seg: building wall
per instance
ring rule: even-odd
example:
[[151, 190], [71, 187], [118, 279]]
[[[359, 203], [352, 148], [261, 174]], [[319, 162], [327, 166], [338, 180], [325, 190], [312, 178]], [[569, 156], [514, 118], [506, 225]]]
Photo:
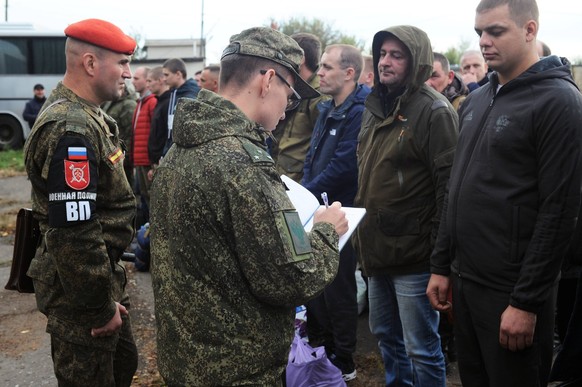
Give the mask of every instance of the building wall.
[[164, 40], [158, 39], [156, 40], [146, 40], [144, 47], [147, 53], [146, 59], [153, 59], [179, 57], [203, 57], [204, 55], [201, 39], [168, 39]]
[[186, 64], [187, 78], [192, 78], [197, 71], [202, 70], [205, 66], [205, 57], [201, 46], [203, 42], [199, 39], [156, 39], [152, 40], [146, 40], [144, 47], [146, 54], [143, 59], [135, 59], [131, 62], [130, 66], [133, 72], [138, 66], [146, 66], [151, 68], [162, 65], [167, 59], [174, 58], [181, 58]]
[[[205, 67], [203, 58], [193, 58], [196, 60], [188, 60], [188, 58], [182, 58], [186, 64], [187, 78], [193, 78], [195, 73]], [[130, 63], [130, 67], [133, 73], [137, 67], [146, 66], [152, 68], [158, 66], [162, 66], [167, 58], [166, 59], [148, 60], [135, 60]]]

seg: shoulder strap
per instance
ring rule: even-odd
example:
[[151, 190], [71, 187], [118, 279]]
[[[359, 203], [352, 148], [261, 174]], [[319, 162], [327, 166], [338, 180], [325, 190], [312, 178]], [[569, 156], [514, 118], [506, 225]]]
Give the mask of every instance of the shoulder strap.
[[85, 130], [86, 124], [87, 123], [86, 116], [81, 112], [84, 110], [76, 109], [71, 109], [67, 112], [66, 119], [66, 127], [67, 131], [77, 132], [81, 132]]
[[[35, 153], [37, 140], [36, 141], [36, 137], [43, 129], [44, 125], [43, 118], [45, 118], [46, 112], [50, 110], [54, 106], [67, 100], [66, 98], [58, 99], [42, 110], [38, 116], [35, 124], [34, 129], [30, 134], [25, 144], [24, 150], [25, 164], [28, 164], [29, 158]], [[45, 172], [44, 168], [42, 173], [46, 173]], [[38, 126], [35, 125], [38, 124]]]
[[37, 118], [37, 120], [40, 120], [45, 114], [48, 110], [54, 106], [67, 100], [66, 98], [61, 98], [59, 99], [58, 99], [52, 103], [44, 109], [42, 111]]

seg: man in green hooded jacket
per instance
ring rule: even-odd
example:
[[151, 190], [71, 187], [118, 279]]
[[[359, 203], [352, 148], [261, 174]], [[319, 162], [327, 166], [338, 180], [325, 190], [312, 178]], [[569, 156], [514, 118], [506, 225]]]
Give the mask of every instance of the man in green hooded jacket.
[[372, 53], [375, 69], [375, 87], [366, 100], [362, 121], [358, 154], [359, 172], [358, 190], [354, 205], [366, 208], [368, 213], [356, 231], [355, 245], [361, 261], [364, 274], [369, 277], [370, 330], [378, 339], [385, 366], [386, 385], [445, 386], [445, 367], [437, 331], [439, 316], [432, 308], [425, 294], [430, 274], [430, 256], [437, 233], [442, 204], [458, 134], [458, 118], [454, 109], [444, 96], [424, 84], [433, 70], [433, 55], [428, 37], [422, 30], [411, 26], [396, 26], [379, 32], [374, 36]]

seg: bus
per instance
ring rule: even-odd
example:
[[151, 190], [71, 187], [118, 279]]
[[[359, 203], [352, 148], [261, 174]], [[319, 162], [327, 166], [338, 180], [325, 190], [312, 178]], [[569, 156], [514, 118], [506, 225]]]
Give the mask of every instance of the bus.
[[35, 84], [43, 84], [47, 97], [64, 75], [66, 66], [65, 55], [65, 44], [66, 38], [63, 32], [56, 32], [38, 29], [31, 24], [13, 23], [0, 23], [0, 149], [21, 148], [31, 129], [22, 116], [27, 101], [33, 98], [33, 88]]

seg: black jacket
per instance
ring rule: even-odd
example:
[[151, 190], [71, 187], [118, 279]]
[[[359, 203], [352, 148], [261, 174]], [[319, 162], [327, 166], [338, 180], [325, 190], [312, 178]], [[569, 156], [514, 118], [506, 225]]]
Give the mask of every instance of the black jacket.
[[150, 128], [150, 134], [148, 142], [148, 150], [149, 158], [152, 164], [158, 164], [160, 159], [163, 155], [163, 150], [168, 140], [168, 111], [170, 100], [170, 95], [171, 91], [168, 90], [158, 97], [156, 106], [154, 110]]
[[31, 129], [32, 129], [38, 114], [43, 105], [46, 100], [46, 97], [38, 98], [36, 96], [30, 100], [26, 103], [25, 108], [23, 112], [23, 118], [28, 122]]
[[461, 108], [459, 141], [450, 177], [450, 189], [446, 201], [436, 246], [431, 259], [431, 269], [434, 274], [448, 275], [451, 270], [461, 277], [510, 294], [510, 305], [534, 313], [541, 307], [558, 275], [561, 261], [574, 229], [581, 197], [582, 161], [582, 97], [571, 76], [568, 63], [553, 56], [541, 60], [497, 91], [498, 83], [497, 73], [492, 74], [489, 83], [469, 95]]
[[186, 98], [196, 98], [200, 89], [195, 80], [190, 78], [176, 90], [176, 103], [178, 99], [185, 97]]

